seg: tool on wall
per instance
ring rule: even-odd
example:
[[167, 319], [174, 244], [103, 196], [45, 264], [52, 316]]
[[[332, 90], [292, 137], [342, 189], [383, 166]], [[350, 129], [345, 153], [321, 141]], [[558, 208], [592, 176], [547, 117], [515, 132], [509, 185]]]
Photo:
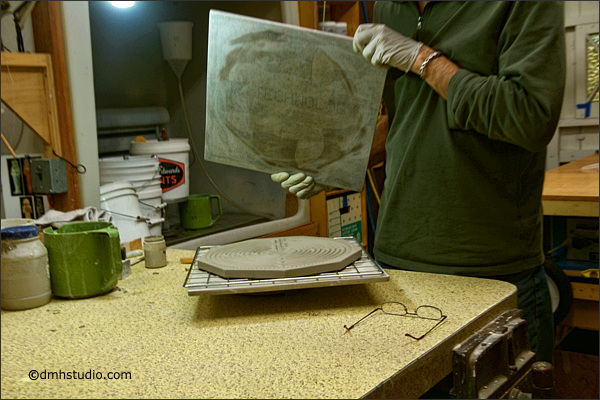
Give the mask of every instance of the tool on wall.
[[17, 156], [14, 151], [12, 147], [8, 142], [4, 135], [2, 133], [1, 135], [1, 139], [4, 144], [7, 148], [11, 155], [15, 158], [17, 157]]

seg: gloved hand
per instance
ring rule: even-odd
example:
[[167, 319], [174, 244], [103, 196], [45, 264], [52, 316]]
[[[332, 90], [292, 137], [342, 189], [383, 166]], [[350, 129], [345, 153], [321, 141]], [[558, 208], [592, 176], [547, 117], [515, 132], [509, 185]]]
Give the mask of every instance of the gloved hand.
[[286, 172], [279, 172], [271, 175], [271, 179], [275, 182], [280, 183], [282, 187], [301, 199], [307, 199], [323, 191], [328, 189], [328, 187], [315, 182], [313, 178], [302, 173], [298, 173], [291, 176]]
[[408, 72], [414, 63], [423, 43], [416, 41], [401, 34], [383, 24], [361, 24], [354, 35], [353, 46], [355, 52], [362, 52], [363, 56], [374, 65], [387, 65]]

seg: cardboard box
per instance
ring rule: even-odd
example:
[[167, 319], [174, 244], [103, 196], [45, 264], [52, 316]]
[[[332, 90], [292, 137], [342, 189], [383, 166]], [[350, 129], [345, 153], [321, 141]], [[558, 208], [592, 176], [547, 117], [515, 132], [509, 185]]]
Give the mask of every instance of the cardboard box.
[[353, 236], [362, 244], [366, 240], [364, 233], [361, 193], [350, 193], [352, 194], [343, 195], [333, 198], [327, 199], [328, 225], [328, 237], [340, 237]]

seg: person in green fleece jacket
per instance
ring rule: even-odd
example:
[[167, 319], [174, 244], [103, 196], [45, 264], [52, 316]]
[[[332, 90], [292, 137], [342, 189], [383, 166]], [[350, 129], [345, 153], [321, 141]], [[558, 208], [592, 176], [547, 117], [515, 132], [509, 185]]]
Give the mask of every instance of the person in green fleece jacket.
[[[384, 100], [389, 111], [391, 121], [386, 142], [386, 178], [382, 195], [374, 244], [374, 257], [385, 267], [435, 273], [464, 275], [506, 280], [518, 286], [518, 306], [523, 310], [533, 351], [537, 353], [537, 359], [552, 362], [554, 330], [550, 297], [543, 266], [541, 195], [545, 169], [546, 147], [555, 133], [562, 105], [565, 80], [564, 12], [562, 3], [541, 1], [499, 2], [386, 2], [375, 3], [373, 24], [360, 25], [354, 37], [354, 49], [375, 65], [389, 68]], [[301, 198], [307, 198], [324, 189], [311, 176], [277, 173], [271, 178]]]

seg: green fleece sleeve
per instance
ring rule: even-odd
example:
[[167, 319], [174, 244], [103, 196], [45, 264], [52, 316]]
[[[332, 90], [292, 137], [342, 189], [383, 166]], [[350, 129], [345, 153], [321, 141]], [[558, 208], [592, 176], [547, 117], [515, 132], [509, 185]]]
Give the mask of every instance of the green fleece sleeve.
[[486, 135], [491, 139], [511, 143], [532, 152], [538, 152], [545, 148], [554, 134], [558, 121], [562, 104], [565, 80], [564, 8], [561, 2], [514, 2], [498, 40], [498, 75], [483, 76], [465, 69], [459, 70], [451, 79], [448, 90], [447, 112], [449, 128], [457, 130], [472, 130]]

